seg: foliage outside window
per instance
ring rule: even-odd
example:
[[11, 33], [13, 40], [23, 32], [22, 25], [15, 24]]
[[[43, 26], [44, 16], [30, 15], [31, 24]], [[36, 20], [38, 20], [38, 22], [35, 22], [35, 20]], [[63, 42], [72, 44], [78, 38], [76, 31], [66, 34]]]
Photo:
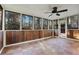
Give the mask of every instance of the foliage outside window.
[[6, 25], [5, 29], [8, 30], [19, 30], [20, 28], [20, 13], [18, 13], [10, 11], [5, 11], [5, 15]]
[[57, 36], [58, 36], [58, 20], [56, 19], [57, 20], [53, 20], [52, 23], [53, 25], [52, 26], [54, 30], [54, 35]]
[[42, 25], [41, 18], [37, 17], [36, 17], [34, 19], [34, 29], [41, 29], [41, 23]]
[[54, 29], [54, 20], [52, 20], [52, 29]]
[[0, 30], [2, 30], [2, 15], [3, 9], [0, 4]]
[[53, 21], [54, 25], [54, 29], [58, 29], [58, 20], [55, 20]]
[[78, 15], [74, 15], [76, 16], [71, 16], [67, 18], [67, 25], [68, 29], [78, 29], [78, 24], [79, 20], [78, 19]]
[[34, 28], [32, 27], [33, 25], [33, 17], [28, 15], [24, 15], [23, 13], [22, 18], [22, 29], [27, 30]]
[[43, 19], [43, 29], [48, 29], [48, 19]]
[[52, 20], [49, 20], [49, 29], [52, 29]]

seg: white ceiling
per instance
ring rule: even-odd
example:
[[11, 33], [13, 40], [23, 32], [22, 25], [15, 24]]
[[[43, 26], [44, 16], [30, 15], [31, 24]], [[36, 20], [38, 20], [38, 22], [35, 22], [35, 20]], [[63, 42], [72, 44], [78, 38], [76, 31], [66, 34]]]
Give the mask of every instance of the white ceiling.
[[[17, 12], [26, 14], [40, 17], [50, 19], [57, 19], [65, 17], [72, 15], [78, 14], [79, 12], [79, 5], [77, 4], [6, 4], [2, 5], [4, 9]], [[48, 17], [49, 14], [44, 13], [50, 11], [51, 11], [53, 7], [54, 7], [57, 6], [58, 8], [58, 10], [67, 9], [68, 9], [68, 11], [63, 13], [60, 13], [61, 16], [57, 16], [54, 14], [50, 17]]]

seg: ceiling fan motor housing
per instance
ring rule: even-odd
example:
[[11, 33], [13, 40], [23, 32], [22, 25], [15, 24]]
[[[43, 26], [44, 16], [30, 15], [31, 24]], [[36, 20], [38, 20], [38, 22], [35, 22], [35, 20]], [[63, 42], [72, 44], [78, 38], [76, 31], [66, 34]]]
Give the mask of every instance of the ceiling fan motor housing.
[[[68, 9], [61, 10], [57, 11], [58, 7], [53, 7], [53, 9], [50, 15], [49, 16], [49, 17], [53, 15], [54, 12], [57, 16], [61, 16], [60, 15], [59, 13], [68, 11]], [[50, 13], [50, 12], [49, 11], [49, 13]]]
[[57, 11], [57, 7], [54, 7], [52, 13], [56, 13]]

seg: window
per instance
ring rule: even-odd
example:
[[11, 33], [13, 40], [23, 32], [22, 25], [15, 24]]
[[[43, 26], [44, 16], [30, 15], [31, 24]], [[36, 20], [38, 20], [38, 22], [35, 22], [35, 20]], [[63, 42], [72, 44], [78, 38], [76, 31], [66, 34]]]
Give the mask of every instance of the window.
[[58, 29], [58, 20], [55, 20], [53, 21], [54, 25], [54, 29]]
[[20, 13], [18, 13], [10, 11], [5, 11], [5, 15], [6, 25], [5, 29], [8, 30], [19, 30], [20, 28]]
[[78, 18], [78, 30], [79, 28], [79, 15], [77, 16]]
[[2, 15], [3, 9], [0, 4], [0, 30], [2, 30]]
[[34, 28], [32, 27], [33, 25], [33, 17], [28, 15], [24, 15], [23, 13], [22, 18], [22, 29], [27, 30]]
[[52, 29], [54, 29], [54, 20], [52, 20]]
[[65, 33], [65, 30], [66, 24], [65, 24], [67, 20], [65, 19], [67, 18], [61, 18], [63, 19], [59, 19], [59, 23], [60, 25], [59, 26], [61, 30], [60, 32], [63, 33]]
[[3, 14], [2, 16], [3, 10], [3, 9], [1, 5], [0, 6], [0, 31], [1, 29], [0, 34], [0, 51], [2, 49], [3, 45], [3, 36], [2, 25], [2, 18]]
[[56, 19], [57, 20], [53, 20], [53, 26], [54, 32], [54, 36], [58, 36], [58, 20]]
[[78, 16], [76, 15], [74, 16], [70, 16], [67, 20], [67, 25], [68, 29], [78, 29]]
[[41, 21], [42, 19], [38, 17], [35, 17], [34, 20], [34, 29], [41, 29], [41, 26], [42, 22]]
[[49, 29], [52, 29], [52, 20], [49, 20]]
[[43, 29], [48, 29], [48, 19], [43, 19]]

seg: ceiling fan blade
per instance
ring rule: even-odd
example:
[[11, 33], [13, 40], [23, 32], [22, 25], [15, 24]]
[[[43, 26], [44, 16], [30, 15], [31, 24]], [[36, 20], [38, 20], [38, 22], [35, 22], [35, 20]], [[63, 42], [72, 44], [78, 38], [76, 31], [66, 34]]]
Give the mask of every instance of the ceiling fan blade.
[[57, 13], [61, 12], [65, 12], [69, 10], [68, 9], [64, 9], [64, 10], [57, 11]]
[[52, 12], [49, 16], [49, 17], [53, 15]]
[[61, 15], [57, 13], [56, 15], [59, 16]]
[[51, 12], [44, 12], [47, 13], [53, 13]]

